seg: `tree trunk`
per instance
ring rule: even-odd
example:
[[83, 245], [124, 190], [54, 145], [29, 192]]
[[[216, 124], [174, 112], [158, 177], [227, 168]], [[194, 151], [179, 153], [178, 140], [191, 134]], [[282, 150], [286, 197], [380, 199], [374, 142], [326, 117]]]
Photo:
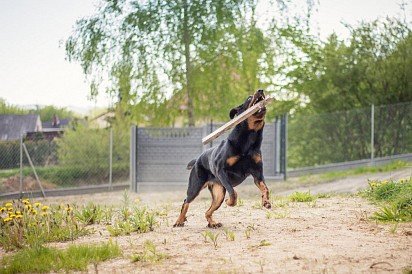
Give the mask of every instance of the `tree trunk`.
[[185, 55], [186, 77], [186, 82], [187, 104], [187, 108], [188, 120], [189, 126], [193, 126], [195, 125], [194, 114], [193, 104], [191, 94], [192, 90], [191, 83], [191, 70], [190, 47], [190, 36], [188, 22], [188, 7], [187, 0], [184, 0], [183, 3], [184, 12], [183, 13], [183, 39], [185, 51]]

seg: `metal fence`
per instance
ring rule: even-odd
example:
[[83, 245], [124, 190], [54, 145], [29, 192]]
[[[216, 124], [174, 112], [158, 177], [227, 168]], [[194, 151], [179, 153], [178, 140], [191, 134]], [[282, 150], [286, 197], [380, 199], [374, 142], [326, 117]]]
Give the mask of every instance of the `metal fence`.
[[[187, 183], [189, 173], [186, 168], [188, 162], [193, 159], [198, 157], [203, 151], [210, 147], [219, 143], [223, 139], [227, 137], [228, 133], [221, 136], [210, 144], [202, 145], [201, 139], [216, 129], [222, 124], [210, 124], [203, 127], [183, 128], [143, 128], [133, 127], [132, 130], [131, 168], [134, 169], [131, 177], [133, 188], [137, 189], [137, 185], [145, 182], [166, 184], [177, 183]], [[282, 151], [282, 139], [284, 142], [285, 128], [285, 117], [276, 119], [273, 123], [266, 123], [263, 133], [262, 154], [264, 161], [264, 173], [267, 178], [274, 177], [282, 177], [284, 173], [284, 164], [282, 164], [286, 156]]]
[[[209, 124], [200, 128], [169, 128], [165, 129], [139, 128], [132, 129], [132, 139], [129, 129], [94, 129], [79, 127], [74, 130], [65, 131], [62, 137], [50, 141], [46, 139], [25, 137], [21, 141], [0, 142], [0, 197], [17, 197], [22, 194], [26, 195], [43, 195], [41, 188], [47, 196], [77, 193], [81, 194], [112, 189], [127, 188], [132, 181], [131, 187], [136, 190], [138, 182], [163, 183], [173, 184], [173, 182], [186, 183], [189, 175], [186, 169], [187, 163], [209, 147], [218, 143], [225, 135], [205, 146], [201, 145], [201, 139], [217, 128], [221, 124]], [[262, 147], [265, 176], [269, 178], [284, 174], [287, 165], [288, 174], [298, 175], [383, 163], [396, 159], [412, 161], [412, 103], [393, 104], [333, 113], [311, 115], [291, 114], [266, 125], [264, 131], [264, 141]], [[282, 153], [282, 144], [285, 148], [287, 143], [286, 153]]]
[[75, 130], [66, 130], [62, 137], [51, 140], [44, 139], [40, 133], [30, 137], [23, 134], [21, 140], [0, 142], [0, 195], [13, 193], [26, 196], [35, 195], [56, 195], [63, 189], [81, 189], [90, 191], [116, 188], [120, 185], [129, 185], [129, 130], [97, 129], [92, 129], [84, 127], [80, 127]]
[[301, 169], [312, 170], [316, 167], [328, 166], [329, 170], [336, 163], [340, 170], [344, 167], [343, 163], [347, 163], [348, 168], [352, 166], [350, 162], [368, 162], [373, 165], [376, 159], [403, 158], [398, 155], [405, 155], [412, 152], [412, 103], [400, 103], [391, 105], [377, 106], [340, 112], [311, 115], [303, 115], [297, 114], [289, 115], [288, 124], [288, 170], [297, 170]]

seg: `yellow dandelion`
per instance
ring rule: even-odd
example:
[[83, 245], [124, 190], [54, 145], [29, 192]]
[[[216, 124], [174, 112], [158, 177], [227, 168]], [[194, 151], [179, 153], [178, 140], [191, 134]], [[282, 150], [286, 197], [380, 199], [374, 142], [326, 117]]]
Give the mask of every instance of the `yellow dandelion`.
[[8, 215], [10, 216], [8, 217], [12, 218], [16, 217], [16, 214], [12, 214], [14, 213]]
[[7, 208], [8, 213], [9, 212], [12, 212], [13, 210], [13, 208]]
[[41, 216], [43, 216], [43, 217], [48, 215], [48, 212], [43, 212], [42, 211]]
[[42, 207], [42, 211], [47, 211], [49, 208], [50, 207], [45, 205]]
[[21, 215], [22, 214], [21, 211], [16, 211], [15, 214], [17, 215]]
[[30, 211], [31, 214], [36, 215], [37, 214], [37, 210], [33, 209]]
[[41, 205], [41, 203], [39, 202], [37, 202], [35, 203], [34, 204], [35, 207], [40, 207]]
[[30, 203], [29, 199], [24, 199], [23, 198], [22, 203], [26, 205], [30, 204]]
[[20, 219], [24, 216], [22, 215], [16, 215], [15, 217], [16, 219]]
[[6, 223], [13, 220], [11, 219], [13, 218], [8, 217], [6, 218], [5, 218], [2, 220]]
[[14, 205], [10, 202], [7, 202], [5, 205], [5, 207], [9, 208], [13, 206]]
[[0, 209], [0, 213], [2, 213], [6, 211], [6, 208], [5, 207], [1, 207]]

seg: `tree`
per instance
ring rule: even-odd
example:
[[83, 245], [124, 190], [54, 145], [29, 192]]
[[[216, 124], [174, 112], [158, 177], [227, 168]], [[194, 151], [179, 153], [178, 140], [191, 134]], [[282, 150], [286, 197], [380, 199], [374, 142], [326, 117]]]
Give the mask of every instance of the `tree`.
[[[108, 0], [103, 2], [97, 12], [89, 18], [83, 18], [77, 22], [74, 34], [66, 40], [66, 51], [69, 61], [79, 61], [90, 83], [92, 96], [103, 91], [119, 98], [117, 108], [126, 108], [119, 113], [128, 113], [132, 119], [154, 124], [172, 124], [175, 117], [182, 112], [186, 112], [188, 125], [192, 125], [201, 117], [211, 118], [227, 116], [228, 103], [237, 102], [256, 88], [268, 86], [273, 77], [275, 48], [271, 43], [270, 36], [256, 24], [257, 20], [255, 11], [259, 1], [249, 0], [237, 0], [215, 1], [211, 0], [195, 1], [182, 0], [168, 1], [120, 1]], [[269, 9], [275, 9], [276, 4], [282, 7], [284, 12], [286, 6], [284, 1], [276, 1]], [[279, 15], [287, 19], [286, 12]], [[308, 7], [314, 4], [309, 0]]]

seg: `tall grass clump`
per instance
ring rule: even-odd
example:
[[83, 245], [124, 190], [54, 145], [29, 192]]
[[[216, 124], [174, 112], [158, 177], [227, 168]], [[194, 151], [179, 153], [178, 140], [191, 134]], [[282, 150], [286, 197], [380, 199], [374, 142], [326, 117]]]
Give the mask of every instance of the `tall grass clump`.
[[32, 202], [28, 199], [23, 199], [4, 203], [0, 208], [0, 246], [7, 250], [11, 250], [20, 248], [41, 246], [43, 243], [55, 241], [64, 241], [73, 240], [79, 237], [90, 233], [85, 224], [83, 224], [75, 217], [73, 206], [68, 204], [53, 207], [37, 202]]
[[373, 214], [372, 218], [380, 221], [401, 222], [408, 222], [412, 221], [412, 177], [396, 180], [370, 181], [368, 189], [360, 194], [375, 203], [379, 206], [379, 210]]

